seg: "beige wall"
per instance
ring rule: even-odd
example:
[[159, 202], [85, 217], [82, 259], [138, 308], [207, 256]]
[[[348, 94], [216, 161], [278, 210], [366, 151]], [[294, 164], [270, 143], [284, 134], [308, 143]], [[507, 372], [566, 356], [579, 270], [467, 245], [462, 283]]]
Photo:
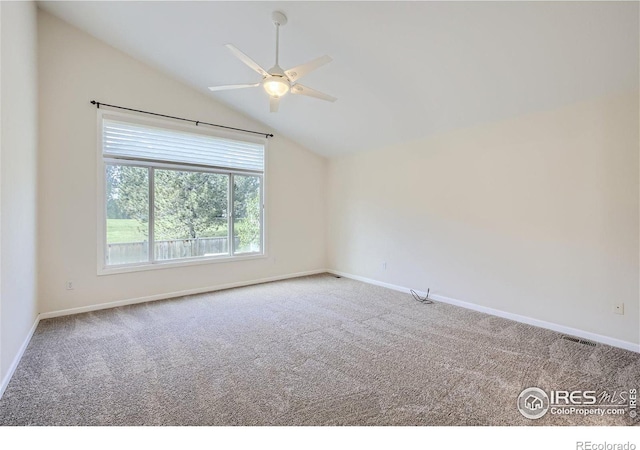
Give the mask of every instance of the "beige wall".
[[[40, 312], [49, 312], [122, 300], [151, 296], [320, 269], [326, 266], [325, 243], [325, 188], [328, 161], [279, 136], [269, 140], [267, 183], [267, 242], [269, 258], [248, 261], [210, 264], [104, 276], [96, 275], [97, 257], [97, 180], [96, 110], [88, 101], [95, 99], [104, 102], [232, 126], [262, 130], [266, 127], [254, 122], [207, 97], [116, 50], [40, 10], [38, 22], [40, 98], [39, 280]], [[66, 280], [74, 281], [75, 290], [65, 290]]]
[[[325, 267], [423, 291], [429, 288], [445, 296], [634, 343], [640, 343], [639, 270], [638, 92], [598, 99], [556, 110], [445, 134], [426, 140], [334, 159], [329, 162], [282, 137], [270, 140], [268, 163], [268, 259], [203, 265], [105, 276], [96, 276], [96, 114], [91, 99], [236, 126], [260, 129], [264, 127], [41, 11], [38, 24], [40, 97], [39, 268], [40, 312], [47, 312], [320, 269]], [[614, 302], [625, 302], [625, 316], [612, 314]], [[75, 291], [64, 290], [66, 280], [74, 281]]]
[[[330, 160], [329, 170], [329, 268], [389, 283], [435, 293], [452, 298], [639, 344], [639, 177], [638, 92], [573, 105], [562, 109], [449, 133], [427, 140]], [[614, 302], [625, 302], [625, 315], [614, 315], [612, 310]], [[388, 269], [380, 268], [384, 260]]]
[[37, 316], [36, 259], [37, 133], [37, 75], [36, 8], [33, 2], [0, 2], [1, 18], [1, 94], [0, 183], [1, 200], [0, 277], [0, 382], [5, 379]]

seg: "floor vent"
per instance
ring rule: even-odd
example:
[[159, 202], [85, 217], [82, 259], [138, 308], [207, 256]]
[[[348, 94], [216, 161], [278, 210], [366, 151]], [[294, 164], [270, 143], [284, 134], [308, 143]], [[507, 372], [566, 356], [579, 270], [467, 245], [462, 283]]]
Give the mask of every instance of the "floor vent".
[[585, 340], [570, 336], [564, 335], [563, 334], [562, 339], [567, 340], [585, 345], [591, 346], [592, 347], [596, 347], [596, 343], [591, 341]]

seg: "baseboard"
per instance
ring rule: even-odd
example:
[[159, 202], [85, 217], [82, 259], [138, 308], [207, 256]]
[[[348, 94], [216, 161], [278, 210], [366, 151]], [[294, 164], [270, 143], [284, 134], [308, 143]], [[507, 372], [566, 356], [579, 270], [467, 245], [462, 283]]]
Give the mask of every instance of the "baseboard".
[[[471, 303], [435, 294], [430, 294], [430, 298], [437, 301], [507, 319], [526, 324], [598, 342], [604, 344], [638, 353], [640, 353], [640, 345], [630, 342], [558, 324], [524, 316], [500, 310]], [[411, 293], [409, 288], [368, 278], [339, 271], [329, 269], [326, 272], [363, 282], [406, 293]], [[424, 292], [416, 291], [423, 296], [427, 294]]]
[[[331, 269], [318, 269], [315, 270], [246, 281], [225, 284], [149, 296], [62, 310], [48, 312], [39, 314], [15, 357], [7, 373], [0, 384], [0, 399], [4, 393], [37, 327], [40, 320], [57, 317], [146, 302], [190, 295], [270, 282], [324, 273], [329, 273], [398, 291], [406, 293], [411, 293], [409, 288]], [[576, 336], [634, 352], [640, 353], [640, 345], [629, 342], [549, 322], [450, 298], [433, 293], [430, 297], [437, 301], [496, 316], [570, 335]], [[425, 295], [425, 292], [417, 292], [421, 295]]]
[[316, 270], [295, 273], [253, 280], [237, 282], [179, 291], [128, 299], [80, 307], [41, 313], [39, 317], [41, 320], [46, 319], [70, 315], [124, 306], [153, 301], [198, 294], [209, 292], [270, 282], [293, 278], [319, 274], [329, 272], [325, 269], [318, 269]]
[[216, 291], [221, 290], [264, 283], [324, 273], [328, 272], [325, 268], [315, 270], [271, 277], [260, 279], [226, 284], [194, 289], [173, 292], [106, 303], [62, 310], [48, 312], [39, 314], [13, 361], [7, 373], [0, 384], [0, 399], [1, 399], [40, 321], [40, 320], [57, 317], [123, 306], [152, 301]]
[[35, 320], [25, 339], [18, 352], [15, 356], [11, 364], [7, 373], [0, 384], [0, 399], [1, 399], [26, 349], [37, 327], [40, 320], [40, 315], [38, 315]]

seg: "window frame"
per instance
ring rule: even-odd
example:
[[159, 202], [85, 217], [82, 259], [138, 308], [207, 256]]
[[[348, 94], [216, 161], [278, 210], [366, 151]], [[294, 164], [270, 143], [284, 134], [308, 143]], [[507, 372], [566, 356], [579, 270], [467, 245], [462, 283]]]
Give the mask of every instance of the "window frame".
[[[268, 258], [266, 237], [267, 207], [266, 203], [267, 153], [268, 149], [267, 138], [252, 137], [229, 131], [220, 131], [190, 124], [177, 124], [170, 120], [142, 117], [141, 115], [97, 109], [97, 116], [97, 266], [97, 275], [105, 275], [172, 268], [196, 265], [235, 262]], [[154, 185], [154, 169], [164, 169], [228, 175], [228, 202], [227, 219], [229, 224], [228, 233], [230, 254], [222, 256], [194, 257], [168, 260], [154, 260], [152, 257], [154, 249], [154, 233], [153, 229], [155, 216]], [[103, 152], [103, 122], [104, 118], [131, 122], [136, 124], [145, 125], [227, 139], [257, 143], [264, 146], [263, 159], [263, 172], [216, 168], [204, 165], [162, 162], [121, 158], [104, 157]], [[149, 172], [149, 261], [128, 264], [106, 265], [107, 244], [106, 227], [107, 214], [105, 169], [107, 165], [126, 165], [147, 168]], [[233, 179], [234, 175], [253, 176], [260, 178], [260, 211], [261, 231], [260, 235], [261, 251], [234, 254], [233, 203]]]

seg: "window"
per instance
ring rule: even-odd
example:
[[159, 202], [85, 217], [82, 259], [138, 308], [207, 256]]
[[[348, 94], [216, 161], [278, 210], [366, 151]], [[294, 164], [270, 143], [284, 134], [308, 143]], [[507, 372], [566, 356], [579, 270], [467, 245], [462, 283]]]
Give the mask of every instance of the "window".
[[211, 134], [196, 127], [181, 127], [156, 121], [146, 121], [134, 116], [99, 111], [101, 134], [100, 182], [105, 203], [100, 218], [99, 271], [144, 269], [169, 264], [178, 264], [259, 256], [264, 254], [264, 140], [238, 140]]

